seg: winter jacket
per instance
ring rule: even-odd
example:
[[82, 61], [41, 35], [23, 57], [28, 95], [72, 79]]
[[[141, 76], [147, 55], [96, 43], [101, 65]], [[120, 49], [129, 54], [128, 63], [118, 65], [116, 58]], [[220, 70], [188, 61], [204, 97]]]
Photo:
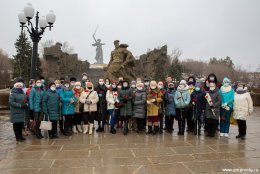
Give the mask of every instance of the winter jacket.
[[233, 115], [235, 119], [244, 120], [246, 120], [249, 115], [252, 114], [253, 110], [253, 102], [249, 92], [244, 92], [246, 93], [238, 94], [240, 93], [235, 93], [234, 100], [234, 104], [233, 113], [234, 111]]
[[22, 92], [17, 91], [14, 87], [11, 91], [11, 94], [9, 98], [10, 113], [11, 117], [10, 119], [11, 123], [15, 123], [24, 122], [25, 120], [25, 116], [27, 113], [28, 109], [22, 109], [21, 106], [23, 104], [28, 104], [27, 97], [25, 96], [27, 95]]
[[[147, 116], [158, 116], [159, 114], [160, 104], [162, 101], [162, 95], [163, 95], [161, 91], [157, 88], [153, 90], [150, 90], [149, 88], [147, 95]], [[155, 102], [151, 102], [151, 100], [153, 100], [154, 98]]]
[[45, 91], [40, 87], [36, 87], [36, 86], [32, 88], [30, 92], [29, 99], [29, 103], [30, 109], [34, 111], [35, 112], [42, 112], [42, 98]]
[[55, 91], [51, 91], [49, 90], [44, 93], [42, 102], [43, 108], [43, 112], [48, 116], [50, 120], [59, 120], [60, 116], [60, 98], [59, 94]]
[[82, 104], [79, 99], [80, 99], [80, 96], [84, 90], [82, 87], [80, 89], [76, 89], [74, 86], [73, 89], [72, 88], [75, 97], [77, 98], [77, 101], [75, 105], [75, 113], [80, 113], [80, 108]]
[[231, 108], [233, 108], [234, 98], [234, 91], [231, 86], [226, 87], [222, 86], [219, 91], [221, 95], [222, 99], [222, 105], [226, 103], [228, 107], [229, 106]]
[[205, 112], [206, 102], [205, 95], [206, 93], [204, 91], [200, 90], [201, 91], [197, 91], [193, 90], [195, 91], [191, 94], [191, 102], [193, 102], [196, 104], [191, 106], [194, 106], [196, 119], [200, 118], [203, 112], [204, 110]]
[[175, 101], [176, 108], [187, 108], [189, 104], [191, 99], [190, 94], [188, 90], [188, 85], [186, 88], [182, 89], [179, 87], [178, 87], [176, 92], [175, 93], [174, 101]]
[[166, 114], [164, 114], [168, 116], [172, 115], [174, 115], [172, 116], [176, 115], [176, 108], [174, 99], [175, 97], [175, 91], [173, 90], [168, 90], [167, 93], [168, 97], [168, 101], [166, 107]]
[[[62, 108], [61, 106], [62, 110], [62, 114], [65, 115], [70, 115], [75, 113], [75, 104], [77, 103], [77, 99], [74, 95], [73, 91], [71, 89], [65, 90], [67, 89], [62, 89], [64, 90], [61, 90], [59, 94], [61, 98]], [[74, 103], [70, 103], [71, 99], [75, 100], [74, 101]]]
[[145, 114], [146, 100], [146, 90], [142, 89], [144, 90], [136, 90], [136, 91], [133, 96], [133, 117], [136, 118], [145, 118]]
[[205, 114], [206, 118], [208, 118], [218, 120], [219, 120], [220, 112], [220, 105], [221, 107], [222, 98], [220, 94], [218, 89], [216, 87], [216, 89], [212, 91], [208, 91], [205, 96], [206, 98], [208, 93], [209, 94], [211, 98], [212, 104], [214, 110], [215, 116], [213, 113], [211, 109], [210, 110], [210, 105], [206, 99], [206, 103]]
[[[99, 98], [97, 92], [93, 90], [86, 90], [82, 92], [80, 96], [80, 101], [83, 105], [84, 103], [84, 112], [96, 112], [97, 110], [97, 103], [99, 102]], [[90, 103], [92, 104], [87, 104], [86, 102], [87, 100], [92, 102]]]
[[119, 93], [118, 100], [119, 98], [120, 103], [124, 104], [123, 105], [120, 109], [120, 116], [131, 116], [133, 115], [132, 100], [132, 90], [129, 88], [121, 88], [120, 92]]
[[96, 91], [99, 97], [99, 100], [97, 105], [99, 110], [100, 107], [102, 109], [102, 113], [106, 112], [107, 110], [106, 95], [107, 89], [104, 83], [103, 85], [98, 84], [95, 88], [94, 90]]
[[108, 111], [110, 109], [115, 109], [115, 104], [116, 102], [119, 103], [118, 96], [118, 91], [109, 91], [111, 90], [107, 91], [106, 95], [107, 107]]
[[168, 103], [168, 94], [167, 90], [166, 90], [163, 88], [164, 89], [160, 89], [160, 90], [162, 94], [162, 99], [163, 99], [161, 103], [160, 104], [159, 115], [165, 115], [167, 103]]

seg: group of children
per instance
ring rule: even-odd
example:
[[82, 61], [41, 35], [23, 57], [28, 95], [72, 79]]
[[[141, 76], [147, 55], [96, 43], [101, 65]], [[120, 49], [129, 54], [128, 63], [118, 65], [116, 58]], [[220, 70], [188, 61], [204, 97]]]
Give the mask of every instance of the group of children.
[[[174, 119], [178, 121], [178, 135], [184, 135], [184, 131], [192, 132], [196, 135], [201, 135], [201, 127], [207, 132], [207, 136], [214, 137], [220, 122], [220, 136], [228, 137], [231, 113], [235, 119], [237, 119], [239, 130], [238, 138], [245, 139], [246, 131], [246, 119], [253, 111], [253, 107], [252, 100], [245, 84], [239, 83], [234, 89], [229, 78], [224, 78], [221, 85], [218, 83], [217, 78], [214, 74], [210, 74], [204, 83], [197, 81], [194, 77], [190, 77], [186, 80], [181, 80], [179, 83], [173, 82], [172, 77], [167, 77], [165, 82], [161, 81], [157, 82], [153, 80], [137, 78], [136, 81], [129, 82], [120, 77], [117, 82], [110, 82], [110, 80], [101, 78], [96, 86], [88, 79], [86, 74], [83, 74], [82, 81], [77, 81], [76, 78], [70, 78], [70, 81], [66, 81], [62, 78], [46, 85], [44, 78], [30, 81], [30, 88], [25, 88], [23, 81], [15, 83], [14, 87], [11, 91], [9, 101], [11, 113], [11, 120], [16, 139], [19, 143], [25, 140], [22, 133], [23, 130], [29, 128], [35, 135], [39, 139], [43, 138], [40, 127], [43, 118], [48, 119], [52, 122], [52, 128], [49, 132], [49, 139], [58, 138], [58, 127], [60, 128], [60, 132], [66, 136], [70, 136], [74, 133], [92, 134], [94, 129], [94, 122], [97, 121], [98, 125], [96, 132], [104, 132], [106, 123], [110, 125], [110, 133], [115, 134], [117, 129], [122, 128], [124, 136], [128, 133], [130, 128], [141, 134], [144, 130], [148, 134], [159, 134], [165, 131], [171, 133], [173, 132]], [[28, 113], [31, 114], [27, 120]]]

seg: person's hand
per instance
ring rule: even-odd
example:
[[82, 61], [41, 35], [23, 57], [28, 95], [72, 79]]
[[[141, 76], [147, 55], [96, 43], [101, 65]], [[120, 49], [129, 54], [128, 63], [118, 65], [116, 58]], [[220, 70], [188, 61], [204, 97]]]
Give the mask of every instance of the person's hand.
[[210, 110], [214, 109], [214, 107], [212, 105], [208, 108], [210, 108]]
[[195, 102], [193, 100], [192, 105], [195, 105]]
[[74, 99], [71, 98], [70, 101], [70, 103], [74, 103]]
[[148, 99], [147, 102], [148, 105], [152, 104]]
[[28, 109], [28, 105], [26, 103], [22, 103], [21, 106], [22, 109]]
[[151, 99], [150, 102], [154, 103], [156, 100], [157, 99]]

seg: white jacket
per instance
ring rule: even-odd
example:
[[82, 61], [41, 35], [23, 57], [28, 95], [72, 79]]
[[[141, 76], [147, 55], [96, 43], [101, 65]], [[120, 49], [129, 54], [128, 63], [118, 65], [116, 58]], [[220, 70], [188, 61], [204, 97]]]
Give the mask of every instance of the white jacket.
[[114, 102], [119, 102], [118, 97], [118, 92], [116, 91], [107, 91], [106, 95], [107, 105], [107, 109], [114, 109], [115, 108], [114, 104], [116, 103]]
[[[88, 91], [83, 91], [80, 96], [80, 102], [84, 104], [84, 112], [93, 112], [97, 111], [97, 104], [99, 100], [99, 98], [97, 92], [93, 90], [89, 96], [90, 91], [86, 92]], [[86, 104], [86, 100], [87, 96], [88, 96], [88, 97], [87, 101], [88, 100], [92, 102], [90, 105]]]
[[247, 92], [243, 94], [241, 94], [235, 93], [234, 102], [234, 111], [233, 115], [235, 119], [244, 120], [246, 120], [246, 117], [250, 115], [253, 111], [253, 103], [252, 99], [250, 95], [251, 94]]

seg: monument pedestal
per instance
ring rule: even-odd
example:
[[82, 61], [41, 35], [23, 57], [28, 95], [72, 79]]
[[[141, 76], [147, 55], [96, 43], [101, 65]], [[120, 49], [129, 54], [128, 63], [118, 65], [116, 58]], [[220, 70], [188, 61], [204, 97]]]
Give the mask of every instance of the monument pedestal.
[[104, 78], [105, 74], [104, 67], [108, 66], [106, 65], [108, 64], [100, 64], [96, 63], [94, 64], [90, 64], [90, 66], [86, 73], [87, 73], [88, 77], [94, 85], [95, 86], [98, 82], [99, 78]]

